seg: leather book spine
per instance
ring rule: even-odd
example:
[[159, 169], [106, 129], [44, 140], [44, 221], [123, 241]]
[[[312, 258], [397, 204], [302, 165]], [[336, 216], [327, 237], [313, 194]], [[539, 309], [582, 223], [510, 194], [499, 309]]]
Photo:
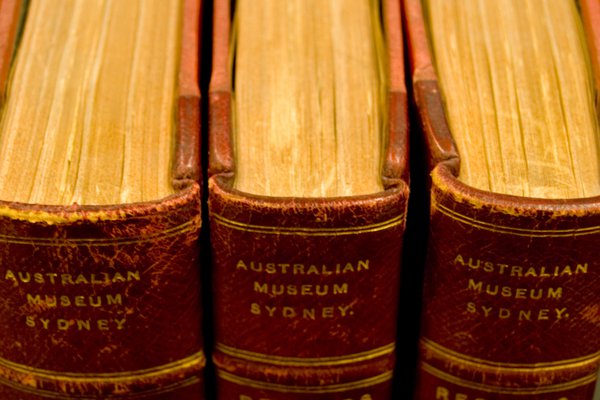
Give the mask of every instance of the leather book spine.
[[[31, 400], [43, 399], [98, 398], [165, 400], [198, 400], [204, 398], [204, 357], [201, 330], [199, 231], [201, 227], [200, 119], [198, 77], [198, 49], [201, 0], [184, 0], [182, 4], [182, 45], [177, 103], [174, 107], [177, 131], [172, 176], [176, 194], [149, 202], [100, 206], [57, 206], [0, 202], [0, 398]], [[22, 2], [10, 0], [0, 5], [0, 34], [2, 55], [10, 54], [17, 30], [11, 25]], [[3, 61], [1, 68], [8, 68], [11, 63]], [[2, 69], [0, 78], [9, 75]]]
[[97, 208], [73, 206], [74, 210], [62, 207], [8, 204], [0, 204], [0, 298], [0, 334], [3, 343], [0, 347], [0, 398], [35, 398], [99, 397], [143, 395], [160, 400], [164, 392], [195, 386], [199, 392], [202, 382], [200, 373], [204, 363], [201, 342], [199, 318], [198, 237], [200, 226], [199, 185], [193, 185], [180, 193], [157, 203]]
[[549, 399], [588, 400], [592, 398], [600, 359], [600, 312], [598, 301], [600, 290], [600, 265], [597, 258], [597, 248], [600, 241], [600, 202], [583, 200], [560, 204], [550, 201], [536, 207], [516, 197], [495, 195], [463, 186], [442, 166], [433, 171], [429, 249], [425, 275], [420, 353], [418, 399], [510, 399], [545, 400]]
[[213, 265], [216, 345], [213, 357], [217, 368], [219, 398], [226, 399], [338, 399], [389, 399], [394, 359], [400, 252], [405, 215], [398, 211], [404, 209], [406, 194], [399, 188], [390, 189], [385, 194], [361, 198], [326, 200], [280, 200], [248, 195], [234, 191], [226, 178], [218, 176], [210, 180], [209, 193]]
[[214, 4], [213, 40], [213, 64], [209, 95], [209, 213], [212, 251], [215, 347], [212, 355], [216, 367], [218, 399], [227, 400], [326, 400], [340, 399], [381, 400], [390, 398], [395, 357], [400, 259], [408, 194], [408, 119], [399, 2], [392, 0], [383, 1], [390, 75], [388, 97], [388, 146], [383, 163], [382, 179], [385, 190], [374, 195], [326, 199], [278, 198], [251, 195], [234, 190], [232, 183], [235, 175], [235, 160], [232, 148], [231, 79], [228, 63], [229, 58], [231, 3], [227, 0], [217, 0]]
[[[600, 198], [547, 200], [501, 195], [475, 189], [457, 181], [460, 160], [447, 124], [428, 41], [421, 5], [418, 0], [403, 0], [412, 75], [413, 91], [431, 173], [429, 236], [425, 269], [418, 377], [415, 400], [489, 400], [493, 399], [550, 400], [591, 400], [600, 361], [600, 311], [598, 300], [600, 289], [600, 266], [597, 259], [597, 248], [600, 241]], [[591, 9], [599, 16], [597, 2], [584, 0], [581, 4], [591, 49], [597, 49], [599, 42], [591, 34], [597, 24], [589, 19]], [[593, 62], [597, 68], [597, 50]]]

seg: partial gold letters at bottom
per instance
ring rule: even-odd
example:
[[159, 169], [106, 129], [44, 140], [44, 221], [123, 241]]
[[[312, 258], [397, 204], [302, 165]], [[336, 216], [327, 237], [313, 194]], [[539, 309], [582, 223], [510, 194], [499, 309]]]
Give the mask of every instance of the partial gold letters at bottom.
[[470, 397], [466, 394], [462, 393], [451, 393], [449, 389], [441, 386], [437, 386], [436, 391], [435, 400], [485, 400], [484, 398], [478, 397]]

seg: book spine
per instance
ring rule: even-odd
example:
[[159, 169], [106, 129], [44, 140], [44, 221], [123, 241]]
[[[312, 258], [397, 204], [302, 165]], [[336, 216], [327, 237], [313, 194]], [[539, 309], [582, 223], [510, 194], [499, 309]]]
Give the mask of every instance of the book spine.
[[178, 399], [198, 399], [202, 389], [201, 371], [204, 365], [200, 325], [198, 232], [200, 228], [200, 187], [193, 183], [188, 189], [161, 202], [109, 207], [69, 207], [4, 204], [0, 207], [0, 309], [0, 393], [2, 398], [125, 398], [144, 395], [148, 398], [165, 398], [167, 392], [181, 393], [193, 391], [195, 395]]
[[216, 346], [213, 357], [217, 368], [219, 399], [384, 399], [390, 397], [395, 344], [401, 243], [405, 222], [406, 188], [394, 188], [381, 195], [350, 199], [320, 200], [300, 199], [288, 200], [246, 195], [232, 190], [227, 177], [217, 175], [209, 181], [209, 203], [213, 262]]
[[417, 399], [453, 399], [588, 400], [592, 398], [600, 356], [600, 311], [598, 300], [600, 289], [600, 264], [597, 256], [600, 239], [600, 210], [597, 202], [583, 200], [560, 204], [550, 201], [534, 204], [509, 196], [500, 196], [468, 188], [457, 181], [448, 170], [441, 166], [433, 170], [429, 251], [425, 274]]

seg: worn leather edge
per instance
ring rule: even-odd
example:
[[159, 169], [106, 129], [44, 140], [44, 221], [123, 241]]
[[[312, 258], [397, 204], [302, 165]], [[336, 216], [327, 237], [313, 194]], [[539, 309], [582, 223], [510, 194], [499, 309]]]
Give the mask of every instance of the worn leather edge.
[[[556, 227], [556, 218], [563, 218], [571, 223], [575, 227], [595, 226], [600, 223], [600, 196], [574, 199], [545, 199], [531, 198], [500, 194], [477, 189], [460, 182], [454, 175], [454, 171], [443, 163], [432, 170], [432, 201], [445, 203], [450, 202], [458, 203], [474, 209], [480, 209], [484, 208], [490, 212], [490, 220], [494, 218], [493, 214], [497, 213], [519, 218], [519, 224], [535, 225], [539, 230], [544, 229], [544, 220], [551, 221], [556, 230], [561, 226]], [[527, 218], [530, 222], [524, 222]]]
[[52, 398], [102, 396], [115, 396], [129, 398], [175, 390], [180, 387], [200, 382], [201, 373], [206, 363], [203, 353], [199, 352], [184, 359], [175, 361], [171, 363], [139, 371], [125, 371], [118, 373], [71, 373], [33, 369], [29, 367], [9, 364], [0, 365], [0, 384], [10, 387], [21, 392]]
[[326, 373], [331, 373], [331, 371], [323, 371], [319, 372], [320, 378], [317, 376], [312, 377], [312, 381], [302, 385], [298, 385], [297, 382], [288, 383], [279, 379], [274, 379], [271, 381], [257, 380], [243, 376], [221, 369], [217, 373], [219, 379], [248, 387], [285, 393], [321, 394], [326, 393], [338, 393], [342, 392], [346, 393], [351, 390], [368, 388], [383, 383], [387, 382], [391, 384], [393, 373], [391, 369], [378, 374], [369, 375], [365, 378], [358, 379], [341, 382], [335, 381], [334, 377], [328, 377]]
[[199, 200], [200, 196], [200, 184], [194, 181], [186, 180], [186, 186], [176, 193], [165, 198], [154, 201], [100, 206], [83, 206], [75, 204], [70, 206], [49, 205], [9, 202], [0, 200], [0, 218], [8, 218], [28, 222], [32, 224], [53, 225], [66, 225], [78, 222], [85, 222], [94, 223], [99, 221], [114, 222], [146, 217], [152, 215], [167, 214], [187, 203], [198, 202], [198, 212], [200, 212]]
[[306, 387], [356, 382], [386, 374], [391, 375], [394, 367], [395, 359], [393, 351], [389, 353], [372, 359], [362, 360], [360, 357], [345, 365], [295, 366], [288, 365], [284, 366], [275, 365], [269, 362], [258, 362], [238, 358], [216, 351], [212, 357], [219, 373], [223, 372], [231, 374], [243, 379], [251, 380], [265, 384], [275, 383], [291, 387]]
[[383, 192], [363, 196], [328, 198], [293, 198], [261, 196], [241, 192], [232, 188], [231, 181], [231, 175], [220, 174], [209, 178], [209, 207], [211, 218], [230, 220], [245, 224], [275, 226], [280, 230], [287, 226], [292, 229], [302, 227], [313, 227], [321, 229], [350, 228], [396, 220], [404, 226], [408, 195], [408, 186], [402, 181]]
[[[495, 387], [500, 391], [507, 388], [528, 387], [532, 390], [540, 390], [552, 387], [576, 385], [581, 383], [585, 384], [595, 380], [597, 371], [600, 364], [600, 352], [579, 358], [562, 360], [554, 362], [527, 364], [494, 362], [489, 360], [471, 357], [454, 351], [422, 337], [419, 344], [419, 349], [421, 353], [420, 368], [437, 370], [449, 375], [464, 379], [471, 382], [482, 382], [491, 387]], [[545, 377], [547, 382], [542, 382]]]

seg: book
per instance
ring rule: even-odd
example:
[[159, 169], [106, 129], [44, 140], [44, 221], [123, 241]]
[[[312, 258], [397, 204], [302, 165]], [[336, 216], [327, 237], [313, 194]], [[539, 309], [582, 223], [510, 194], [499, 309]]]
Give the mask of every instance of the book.
[[[110, 4], [89, 1], [58, 6], [49, 2], [6, 0], [0, 5], [1, 71], [3, 95], [0, 139], [2, 151], [0, 217], [0, 399], [87, 398], [202, 399], [204, 358], [202, 345], [198, 237], [201, 228], [200, 115], [198, 79], [198, 59], [201, 1], [186, 0], [173, 7], [167, 2], [117, 2]], [[156, 157], [143, 152], [138, 132], [153, 138], [156, 131], [166, 144], [149, 146], [167, 152]], [[142, 176], [157, 180], [155, 171], [166, 173], [166, 193], [152, 182], [142, 184], [133, 167], [143, 168]], [[83, 180], [91, 177], [93, 181], [80, 190], [59, 165], [62, 161]], [[129, 113], [116, 115], [124, 101], [112, 88], [130, 99]], [[128, 118], [133, 136], [119, 136], [124, 118]], [[124, 74], [135, 77], [117, 86], [110, 79]], [[73, 155], [54, 158], [48, 153], [64, 151]], [[34, 138], [40, 131], [46, 135], [40, 147]], [[134, 110], [135, 104], [143, 104], [149, 110]], [[134, 142], [121, 151], [120, 142]], [[29, 123], [40, 130], [21, 128]], [[126, 172], [115, 174], [113, 165]], [[144, 123], [162, 121], [159, 127]], [[54, 97], [46, 98], [50, 87]], [[24, 142], [31, 151], [21, 150]], [[163, 14], [159, 7], [170, 7]], [[157, 78], [150, 85], [148, 76]], [[97, 126], [100, 132], [89, 133]]]
[[[383, 134], [386, 143], [378, 176], [383, 188], [361, 195], [285, 195], [294, 189], [273, 195], [259, 194], [236, 188], [240, 165], [236, 135], [240, 124], [238, 91], [245, 84], [235, 70], [235, 88], [230, 65], [240, 68], [241, 56], [237, 51], [232, 55], [231, 45], [245, 39], [240, 22], [232, 28], [230, 1], [215, 1], [214, 6], [213, 39], [213, 64], [209, 95], [209, 212], [212, 259], [215, 346], [212, 357], [216, 368], [218, 399], [369, 399], [390, 398], [395, 357], [400, 261], [408, 195], [407, 93], [405, 88], [399, 3], [394, 1], [381, 2], [385, 32], [384, 69], [389, 72], [383, 94], [385, 100]], [[272, 100], [303, 98], [306, 92], [290, 90], [280, 97], [272, 88], [259, 86], [258, 94]], [[273, 21], [294, 33], [302, 29], [282, 17], [280, 21], [266, 20], [260, 29], [267, 36], [277, 30], [266, 26]], [[305, 172], [290, 168], [285, 162], [266, 164], [266, 170], [280, 170], [283, 179]], [[280, 114], [301, 115], [304, 111], [274, 104], [269, 118], [277, 118]], [[253, 68], [278, 82], [279, 74], [264, 63]], [[305, 48], [276, 49], [290, 58], [303, 53]], [[307, 74], [315, 73], [323, 66], [305, 67], [301, 60], [291, 68], [306, 68]], [[335, 60], [362, 58], [337, 50]], [[314, 7], [316, 15], [335, 2], [321, 2]], [[311, 44], [306, 51], [320, 55], [320, 46]], [[263, 142], [265, 148], [276, 147], [277, 138]], [[329, 46], [329, 35], [321, 35], [322, 45]], [[378, 13], [379, 5], [372, 1], [370, 12]], [[321, 59], [308, 57], [308, 62], [319, 63]], [[318, 189], [319, 184], [310, 184], [308, 190]], [[306, 135], [316, 136], [317, 132], [306, 131]], [[323, 109], [332, 106], [324, 100]], [[291, 80], [289, 85], [304, 86]], [[329, 88], [323, 87], [323, 99]], [[366, 107], [359, 115], [367, 116]], [[303, 40], [303, 35], [289, 40]], [[257, 146], [257, 154], [264, 150]]]
[[[448, 96], [443, 97], [438, 66], [431, 51], [431, 26], [427, 24], [423, 7], [418, 0], [404, 0], [403, 4], [412, 76], [413, 94], [426, 147], [430, 174], [430, 214], [423, 296], [423, 306], [419, 348], [418, 377], [415, 399], [592, 399], [600, 359], [600, 332], [598, 298], [600, 291], [600, 268], [596, 257], [600, 234], [600, 198], [597, 194], [548, 196], [537, 194], [507, 194], [465, 183], [459, 177], [464, 165], [465, 152], [458, 151], [457, 132], [452, 130], [447, 114]], [[591, 64], [595, 77], [592, 82], [596, 96], [599, 88], [598, 30], [599, 4], [593, 1], [580, 1], [579, 5], [590, 51]], [[552, 153], [553, 145], [543, 142], [537, 146]], [[501, 24], [503, 15], [495, 13], [495, 24]], [[590, 160], [588, 167], [594, 173], [594, 160]]]

